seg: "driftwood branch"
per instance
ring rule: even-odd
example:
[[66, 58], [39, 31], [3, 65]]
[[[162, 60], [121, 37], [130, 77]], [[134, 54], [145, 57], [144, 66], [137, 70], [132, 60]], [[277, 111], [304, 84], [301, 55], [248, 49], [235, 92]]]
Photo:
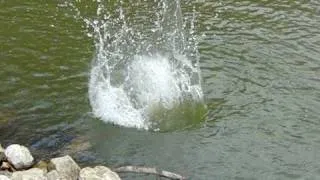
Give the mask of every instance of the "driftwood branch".
[[141, 173], [157, 175], [163, 177], [170, 179], [177, 180], [186, 180], [186, 177], [184, 177], [178, 174], [167, 171], [157, 169], [157, 168], [146, 167], [140, 166], [123, 166], [121, 167], [120, 167], [113, 169], [115, 172], [122, 173], [128, 172], [135, 173]]

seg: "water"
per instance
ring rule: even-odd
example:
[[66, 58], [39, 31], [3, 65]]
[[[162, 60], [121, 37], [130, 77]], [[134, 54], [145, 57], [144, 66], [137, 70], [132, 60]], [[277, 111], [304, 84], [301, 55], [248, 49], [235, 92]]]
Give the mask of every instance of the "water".
[[[150, 24], [147, 29], [143, 26], [139, 27], [134, 23], [127, 22], [127, 15], [124, 8], [123, 2], [116, 3], [115, 14], [107, 9], [108, 4], [97, 2], [97, 12], [96, 17], [92, 19], [82, 16], [80, 11], [75, 4], [69, 3], [65, 3], [66, 6], [74, 9], [77, 13], [76, 18], [83, 20], [92, 31], [88, 33], [89, 37], [93, 37], [96, 49], [96, 53], [93, 62], [90, 73], [89, 88], [89, 94], [90, 102], [94, 115], [104, 121], [114, 123], [122, 126], [156, 130], [167, 130], [159, 127], [166, 121], [176, 121], [173, 119], [164, 118], [173, 108], [180, 109], [185, 102], [195, 102], [190, 105], [201, 106], [204, 110], [206, 105], [201, 105], [203, 97], [201, 88], [198, 51], [196, 41], [193, 45], [191, 41], [197, 39], [194, 34], [187, 34], [183, 28], [183, 21], [181, 13], [180, 1], [164, 1], [154, 4], [156, 11], [150, 13]], [[194, 17], [190, 23], [192, 27], [190, 28], [189, 32], [194, 32]], [[160, 110], [162, 115], [158, 112], [156, 120], [153, 115]], [[187, 111], [197, 110], [200, 108], [194, 108]], [[175, 18], [170, 19], [171, 15]]]
[[[177, 172], [195, 179], [316, 179], [320, 176], [319, 155], [320, 141], [319, 137], [320, 78], [319, 44], [320, 4], [316, 1], [237, 1], [233, 0], [221, 1], [181, 1], [181, 13], [188, 23], [195, 11], [194, 33], [199, 39], [198, 45], [204, 102], [208, 110], [195, 105], [199, 110], [188, 111], [193, 108], [188, 102], [174, 108], [168, 113], [163, 113], [166, 109], [159, 108], [149, 119], [175, 119], [175, 121], [162, 121], [162, 132], [147, 131], [124, 127], [103, 122], [93, 114], [88, 92], [88, 83], [91, 75], [92, 61], [97, 53], [93, 37], [86, 36], [88, 29], [81, 19], [75, 20], [73, 9], [57, 6], [65, 2], [43, 2], [39, 0], [34, 0], [26, 2], [0, 1], [0, 56], [1, 62], [0, 79], [1, 85], [0, 92], [0, 142], [6, 145], [13, 142], [29, 145], [37, 158], [42, 157], [49, 158], [56, 155], [71, 154], [82, 165], [90, 165], [101, 164], [113, 166], [127, 164], [155, 166]], [[153, 23], [157, 16], [149, 16], [155, 12], [161, 12], [161, 7], [157, 3], [140, 1], [131, 2], [123, 1], [123, 7], [128, 25], [136, 24], [135, 30], [142, 28], [147, 31], [157, 26]], [[97, 2], [86, 1], [74, 3], [83, 16], [91, 20], [97, 15]], [[123, 175], [124, 179], [156, 179], [150, 176]], [[108, 7], [110, 13], [117, 8], [116, 3]], [[152, 37], [146, 32], [142, 37]], [[178, 113], [183, 109], [189, 114]], [[201, 114], [206, 114], [205, 118], [201, 120]]]

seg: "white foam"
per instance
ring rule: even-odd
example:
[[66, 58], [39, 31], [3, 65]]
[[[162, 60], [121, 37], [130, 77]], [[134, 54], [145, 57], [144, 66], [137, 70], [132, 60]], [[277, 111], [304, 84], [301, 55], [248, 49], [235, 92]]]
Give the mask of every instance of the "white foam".
[[[198, 53], [188, 51], [193, 50], [197, 51], [196, 45], [192, 48], [188, 49], [185, 44], [186, 37], [184, 36], [181, 25], [182, 20], [180, 12], [180, 4], [179, 0], [173, 1], [163, 1], [158, 6], [165, 8], [171, 8], [170, 4], [176, 4], [171, 11], [163, 10], [157, 13], [157, 23], [155, 23], [158, 28], [156, 33], [159, 37], [155, 38], [161, 40], [161, 51], [166, 53], [166, 55], [157, 54], [158, 42], [149, 41], [148, 33], [140, 29], [136, 30], [129, 26], [130, 24], [126, 22], [126, 18], [120, 2], [118, 19], [112, 19], [111, 12], [107, 12], [106, 9], [102, 3], [98, 3], [97, 17], [101, 17], [104, 13], [103, 19], [97, 20], [95, 19], [91, 20], [83, 18], [88, 27], [92, 28], [93, 32], [88, 33], [94, 38], [96, 50], [96, 56], [93, 64], [91, 68], [89, 84], [89, 97], [94, 115], [104, 121], [128, 127], [135, 127], [141, 129], [149, 129], [152, 124], [150, 117], [152, 113], [153, 107], [158, 107], [170, 109], [186, 100], [193, 100], [197, 101], [202, 100], [202, 92], [200, 83], [199, 70], [193, 62], [199, 59], [193, 61], [184, 54], [196, 54]], [[173, 13], [175, 17], [170, 23], [171, 14], [164, 13]]]
[[181, 96], [181, 92], [179, 88], [177, 80], [175, 77], [173, 68], [170, 64], [167, 58], [157, 55], [152, 57], [148, 56], [138, 56], [134, 57], [134, 61], [128, 66], [128, 73], [127, 78], [125, 82], [125, 87], [128, 91], [132, 101], [135, 102], [136, 107], [144, 108], [150, 105], [155, 104], [161, 104], [165, 107], [170, 108], [172, 104], [178, 101]]
[[95, 97], [91, 101], [93, 112], [95, 116], [100, 118], [106, 122], [111, 122], [122, 126], [139, 128], [148, 129], [148, 124], [144, 120], [139, 110], [134, 108], [131, 103], [126, 94], [121, 88], [117, 88], [111, 87], [107, 89], [103, 88], [103, 87], [98, 85], [95, 90]]
[[[174, 65], [170, 63], [168, 58], [158, 55], [153, 56], [135, 56], [133, 61], [129, 64], [126, 70], [126, 77], [124, 83], [118, 87], [114, 87], [105, 79], [101, 78], [102, 70], [99, 66], [92, 68], [91, 76], [89, 86], [89, 92], [90, 100], [94, 115], [107, 122], [111, 122], [122, 126], [148, 129], [151, 123], [148, 118], [151, 108], [156, 105], [160, 105], [168, 109], [182, 101], [184, 94], [193, 92], [194, 90], [197, 94], [201, 93], [200, 89], [190, 85], [190, 76], [181, 75], [183, 69], [177, 70]], [[186, 86], [192, 87], [193, 90], [187, 92], [181, 87]]]

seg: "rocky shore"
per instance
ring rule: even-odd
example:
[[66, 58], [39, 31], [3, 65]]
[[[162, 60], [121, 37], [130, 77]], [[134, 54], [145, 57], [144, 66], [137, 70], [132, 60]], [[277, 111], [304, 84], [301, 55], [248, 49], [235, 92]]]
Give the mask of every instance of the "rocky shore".
[[0, 143], [0, 163], [1, 167], [0, 174], [0, 180], [119, 180], [121, 179], [117, 173], [112, 171], [108, 167], [102, 166], [80, 168], [78, 164], [69, 156], [58, 157], [52, 159], [47, 162], [43, 161], [35, 162], [33, 157], [28, 148], [24, 146], [17, 144], [13, 144], [3, 149]]

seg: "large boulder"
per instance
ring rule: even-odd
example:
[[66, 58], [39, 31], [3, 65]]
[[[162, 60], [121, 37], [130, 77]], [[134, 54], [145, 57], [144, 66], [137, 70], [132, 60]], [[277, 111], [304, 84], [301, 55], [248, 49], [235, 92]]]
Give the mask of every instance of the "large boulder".
[[31, 167], [33, 163], [34, 158], [32, 156], [29, 150], [24, 146], [22, 146], [17, 144], [13, 144], [9, 146], [8, 146], [5, 151], [5, 155], [8, 161], [17, 169], [23, 169]]
[[12, 174], [11, 180], [47, 180], [47, 179], [43, 170], [37, 168], [33, 168], [25, 171], [17, 171]]
[[74, 160], [69, 156], [66, 156], [62, 157], [51, 159], [48, 165], [48, 169], [49, 171], [54, 170], [56, 170], [60, 176], [61, 180], [77, 180], [79, 175], [80, 169], [80, 168]]
[[116, 173], [112, 171], [108, 168], [103, 166], [95, 166], [97, 167], [93, 168], [88, 167], [84, 168], [80, 171], [79, 180], [121, 180], [117, 173]]

